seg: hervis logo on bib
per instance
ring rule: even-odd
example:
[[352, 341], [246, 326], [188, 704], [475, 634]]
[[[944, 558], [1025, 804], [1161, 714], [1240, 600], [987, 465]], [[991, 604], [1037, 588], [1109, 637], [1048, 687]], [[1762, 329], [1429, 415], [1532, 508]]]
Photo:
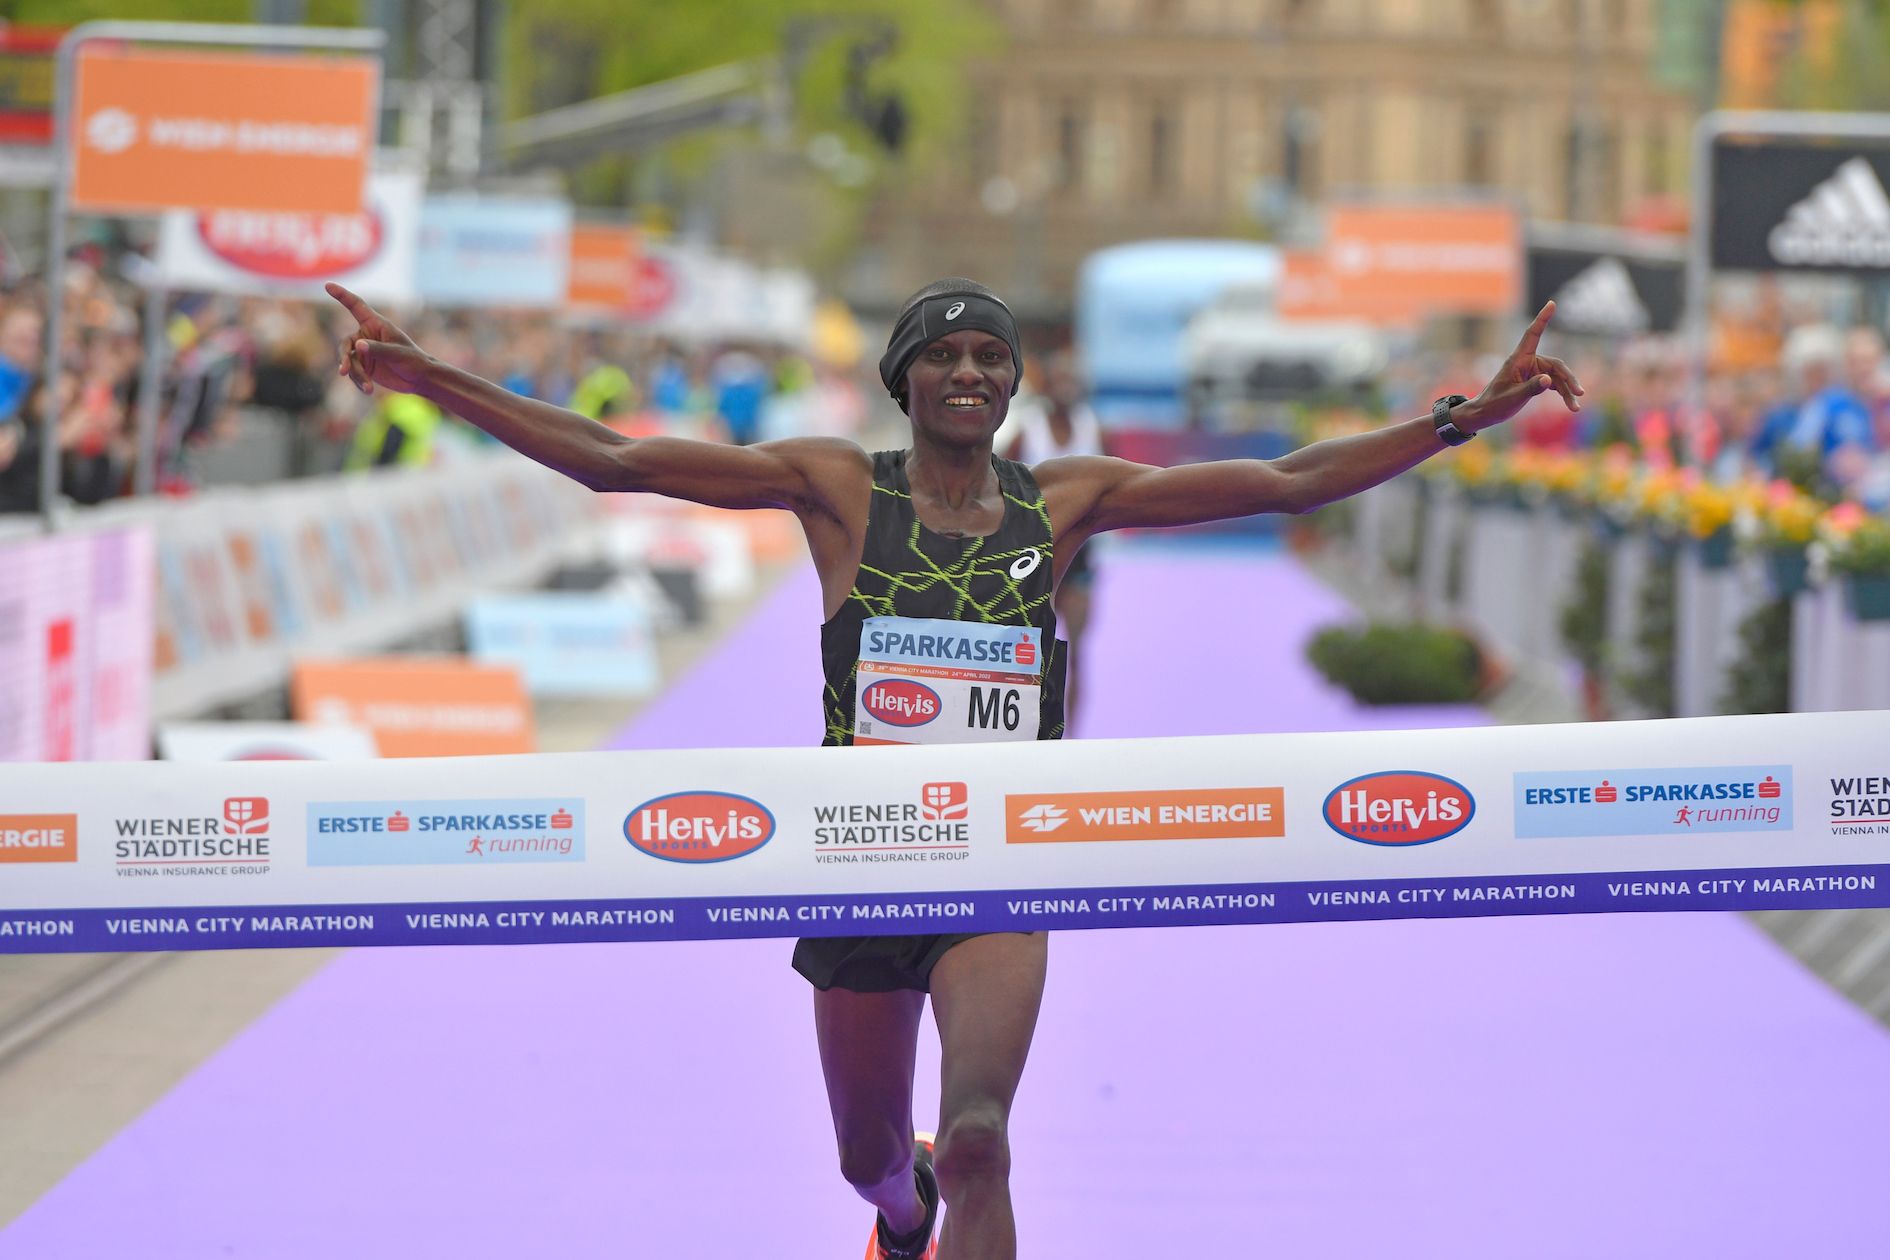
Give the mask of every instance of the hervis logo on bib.
[[626, 839], [639, 850], [663, 860], [696, 864], [726, 861], [745, 856], [764, 846], [775, 834], [776, 822], [772, 812], [755, 800], [737, 794], [708, 790], [669, 794], [640, 804], [626, 817], [623, 828]]
[[875, 718], [895, 727], [913, 727], [925, 725], [936, 719], [944, 709], [941, 698], [933, 689], [913, 680], [901, 678], [888, 678], [873, 683], [867, 687], [862, 696], [863, 708]]
[[1364, 775], [1342, 784], [1327, 796], [1323, 810], [1325, 822], [1341, 835], [1362, 843], [1392, 847], [1407, 847], [1435, 842], [1461, 831], [1475, 814], [1475, 802], [1470, 792], [1460, 784], [1441, 775], [1419, 771], [1393, 771]]

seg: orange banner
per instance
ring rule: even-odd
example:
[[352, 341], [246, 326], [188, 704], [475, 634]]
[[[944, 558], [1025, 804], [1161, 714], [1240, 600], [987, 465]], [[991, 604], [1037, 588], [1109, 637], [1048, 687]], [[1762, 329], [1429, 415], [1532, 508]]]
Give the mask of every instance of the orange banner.
[[571, 229], [567, 301], [570, 306], [616, 312], [627, 311], [636, 295], [640, 262], [638, 234], [635, 228], [609, 225], [575, 224]]
[[143, 213], [172, 208], [353, 214], [360, 211], [377, 129], [379, 66], [373, 59], [203, 52], [183, 53], [111, 46], [83, 48], [79, 54], [70, 151], [71, 205], [82, 211]]
[[1233, 789], [1198, 789], [1015, 795], [1006, 796], [1007, 843], [1030, 843], [1282, 837], [1284, 833], [1284, 789], [1275, 787]]
[[476, 665], [457, 658], [387, 657], [347, 661], [297, 662], [291, 683], [293, 714], [296, 720], [353, 725], [371, 730], [383, 758], [527, 753], [536, 750], [532, 715], [519, 674], [514, 668]]
[[1505, 316], [1514, 314], [1522, 289], [1522, 247], [1519, 215], [1510, 207], [1482, 205], [1352, 205], [1334, 207], [1328, 212], [1325, 244], [1318, 252], [1288, 251], [1279, 296], [1280, 315], [1294, 319], [1358, 319], [1381, 323], [1412, 323], [1431, 316]]
[[0, 815], [0, 863], [68, 863], [77, 861], [77, 815]]

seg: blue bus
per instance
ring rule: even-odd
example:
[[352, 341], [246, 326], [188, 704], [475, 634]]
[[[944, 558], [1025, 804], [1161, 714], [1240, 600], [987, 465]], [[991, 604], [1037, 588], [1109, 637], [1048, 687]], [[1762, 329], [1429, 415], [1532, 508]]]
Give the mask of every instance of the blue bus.
[[1089, 381], [1092, 405], [1105, 428], [1178, 429], [1185, 423], [1187, 407], [1183, 335], [1191, 319], [1232, 284], [1250, 289], [1277, 287], [1282, 265], [1280, 250], [1274, 246], [1239, 240], [1151, 240], [1107, 248], [1088, 256], [1080, 270], [1077, 283], [1074, 338]]

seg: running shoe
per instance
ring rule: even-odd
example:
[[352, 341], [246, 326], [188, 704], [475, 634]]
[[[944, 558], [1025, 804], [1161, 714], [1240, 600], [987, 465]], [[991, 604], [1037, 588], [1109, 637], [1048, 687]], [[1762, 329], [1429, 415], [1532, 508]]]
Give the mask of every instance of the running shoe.
[[878, 1216], [863, 1260], [936, 1260], [937, 1251], [936, 1232], [940, 1195], [933, 1164], [935, 1137], [928, 1133], [915, 1134], [914, 1171], [920, 1193], [926, 1208], [924, 1241], [916, 1247], [899, 1247], [892, 1241], [883, 1216]]

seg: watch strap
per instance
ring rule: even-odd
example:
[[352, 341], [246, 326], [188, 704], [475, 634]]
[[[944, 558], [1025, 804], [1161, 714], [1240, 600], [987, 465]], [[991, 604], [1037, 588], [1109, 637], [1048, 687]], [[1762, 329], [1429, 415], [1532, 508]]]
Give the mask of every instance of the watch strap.
[[1432, 418], [1438, 438], [1447, 446], [1460, 446], [1476, 435], [1457, 427], [1451, 418], [1452, 407], [1468, 401], [1467, 396], [1452, 394], [1436, 399], [1432, 406]]

